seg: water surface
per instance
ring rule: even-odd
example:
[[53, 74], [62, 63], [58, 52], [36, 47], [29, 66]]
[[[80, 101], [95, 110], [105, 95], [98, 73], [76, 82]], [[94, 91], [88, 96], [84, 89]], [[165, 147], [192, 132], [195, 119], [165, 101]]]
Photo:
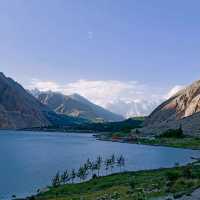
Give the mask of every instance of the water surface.
[[103, 141], [99, 141], [93, 138], [91, 134], [57, 133], [26, 132], [4, 131], [0, 131], [0, 199], [7, 199], [14, 195], [21, 197], [35, 193], [38, 188], [42, 188], [49, 184], [50, 184], [52, 176], [59, 170], [60, 171], [73, 168], [77, 169], [87, 158], [94, 159], [99, 155], [103, 156], [105, 158], [114, 153], [117, 155], [122, 154], [126, 157], [126, 170], [132, 170], [153, 169], [163, 167], [172, 167], [176, 163], [185, 164], [191, 161], [190, 156], [200, 156], [200, 151], [162, 147], [158, 147], [139, 145], [120, 143], [115, 143]]

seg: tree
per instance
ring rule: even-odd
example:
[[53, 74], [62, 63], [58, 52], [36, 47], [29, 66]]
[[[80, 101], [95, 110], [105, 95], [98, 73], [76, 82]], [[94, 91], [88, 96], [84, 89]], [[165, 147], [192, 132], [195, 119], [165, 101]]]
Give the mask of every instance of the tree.
[[82, 177], [83, 181], [86, 180], [88, 174], [86, 169], [84, 168], [83, 167]]
[[110, 159], [106, 159], [104, 163], [106, 172], [106, 176], [107, 174], [108, 169], [109, 170], [110, 163]]
[[74, 182], [75, 177], [76, 179], [76, 174], [75, 169], [72, 169], [70, 176], [70, 178], [72, 182], [73, 184]]
[[117, 160], [117, 164], [120, 168], [120, 172], [121, 172], [121, 168], [125, 166], [125, 159], [122, 154]]
[[76, 175], [77, 175], [77, 176], [80, 180], [81, 183], [82, 175], [82, 167], [80, 167]]
[[70, 181], [70, 176], [67, 170], [65, 171], [64, 172], [62, 176], [61, 176], [63, 180], [64, 184], [65, 184]]
[[54, 177], [53, 177], [52, 181], [52, 185], [53, 187], [57, 187], [60, 186], [60, 174], [58, 171]]
[[92, 162], [92, 170], [91, 168], [92, 172], [93, 175], [94, 171], [96, 171], [98, 169], [97, 164], [98, 163]]
[[87, 173], [84, 167], [80, 167], [78, 171], [77, 176], [80, 180], [81, 182], [81, 180], [85, 180], [87, 176]]
[[65, 184], [65, 176], [64, 178], [65, 174], [64, 176], [65, 171], [62, 175], [61, 173], [60, 179], [60, 183], [63, 184]]
[[182, 137], [183, 136], [183, 132], [182, 125], [181, 123], [178, 130], [179, 134], [179, 136]]
[[115, 157], [114, 153], [111, 157], [110, 163], [111, 171], [111, 173], [113, 169], [115, 164]]
[[121, 166], [124, 167], [125, 165], [125, 159], [123, 155], [121, 155]]
[[92, 163], [89, 158], [88, 158], [86, 162], [88, 169], [91, 170], [92, 168]]
[[102, 165], [103, 160], [101, 156], [98, 156], [96, 162], [96, 168], [98, 172], [98, 176], [99, 176], [101, 167]]
[[188, 179], [192, 178], [192, 170], [191, 166], [186, 166], [183, 171], [183, 176]]

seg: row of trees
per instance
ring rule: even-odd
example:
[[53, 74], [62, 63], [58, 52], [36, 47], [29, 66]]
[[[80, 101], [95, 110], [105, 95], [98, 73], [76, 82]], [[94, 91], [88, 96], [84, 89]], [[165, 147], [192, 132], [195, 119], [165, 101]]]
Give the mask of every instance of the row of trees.
[[115, 167], [118, 167], [120, 171], [121, 172], [125, 165], [125, 159], [123, 155], [121, 155], [117, 157], [114, 154], [108, 158], [104, 160], [103, 159], [101, 156], [98, 156], [95, 161], [92, 161], [88, 158], [86, 162], [76, 171], [75, 169], [69, 170], [71, 171], [66, 170], [62, 173], [58, 172], [56, 174], [52, 179], [52, 185], [53, 187], [57, 187], [61, 185], [69, 183], [69, 182], [74, 183], [75, 179], [76, 180], [79, 182], [84, 181], [88, 178], [93, 177], [93, 178], [97, 177], [101, 175], [100, 173], [102, 172], [103, 174], [105, 171], [107, 176], [109, 172], [112, 173]]

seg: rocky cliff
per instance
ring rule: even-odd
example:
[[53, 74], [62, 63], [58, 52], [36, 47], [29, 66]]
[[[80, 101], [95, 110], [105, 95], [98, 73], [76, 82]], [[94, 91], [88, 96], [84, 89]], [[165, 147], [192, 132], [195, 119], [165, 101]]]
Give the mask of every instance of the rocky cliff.
[[200, 81], [196, 81], [191, 85], [180, 91], [169, 99], [163, 103], [151, 113], [151, 114], [147, 119], [144, 124], [144, 128], [140, 130], [146, 134], [159, 134], [163, 132], [168, 129], [175, 129], [177, 128], [181, 125], [185, 134], [194, 135], [200, 135]]
[[47, 126], [51, 124], [47, 118], [45, 114], [45, 112], [49, 111], [47, 107], [42, 104], [30, 94], [20, 85], [16, 82], [10, 78], [6, 77], [3, 73], [0, 73], [0, 128], [11, 128], [16, 129], [21, 128], [34, 127]]

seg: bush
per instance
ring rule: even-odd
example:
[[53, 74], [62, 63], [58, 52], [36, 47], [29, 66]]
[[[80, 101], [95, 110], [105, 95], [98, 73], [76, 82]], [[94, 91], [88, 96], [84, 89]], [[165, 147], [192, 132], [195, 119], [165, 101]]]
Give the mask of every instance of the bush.
[[92, 179], [97, 179], [99, 177], [95, 174], [93, 174], [92, 177]]
[[170, 171], [166, 173], [166, 176], [169, 181], [175, 181], [180, 177], [180, 173], [176, 171]]
[[142, 188], [141, 188], [137, 189], [137, 191], [132, 195], [134, 196], [132, 196], [134, 200], [146, 200], [147, 199], [144, 191]]
[[134, 190], [136, 186], [136, 183], [134, 179], [130, 180], [129, 184], [132, 190]]
[[166, 131], [157, 137], [162, 138], [184, 138], [185, 136], [183, 133], [183, 131], [181, 127], [178, 129], [170, 129]]
[[192, 178], [192, 168], [190, 166], [186, 166], [183, 171], [183, 175], [184, 177], [189, 179]]
[[97, 198], [96, 200], [120, 200], [120, 193], [116, 192], [112, 193], [114, 194], [104, 194], [104, 195]]

